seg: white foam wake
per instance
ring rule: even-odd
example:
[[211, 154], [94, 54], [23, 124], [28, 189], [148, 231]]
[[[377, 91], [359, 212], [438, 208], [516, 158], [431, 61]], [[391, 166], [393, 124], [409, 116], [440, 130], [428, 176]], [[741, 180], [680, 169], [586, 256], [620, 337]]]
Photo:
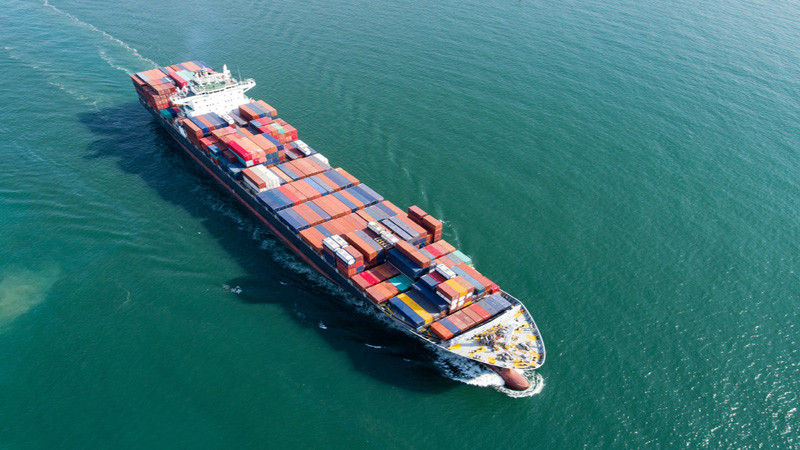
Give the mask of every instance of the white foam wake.
[[435, 354], [434, 364], [443, 376], [470, 385], [482, 387], [490, 387], [509, 397], [516, 398], [528, 397], [541, 393], [544, 386], [544, 379], [538, 372], [532, 371], [522, 373], [530, 383], [530, 387], [524, 391], [517, 391], [509, 389], [505, 386], [503, 379], [493, 371], [476, 362], [445, 351], [429, 343]]
[[[122, 47], [143, 62], [144, 62], [153, 67], [159, 66], [158, 64], [152, 60], [141, 55], [138, 50], [132, 47], [123, 41], [117, 38], [87, 22], [83, 21], [74, 15], [58, 8], [50, 4], [48, 0], [44, 0], [43, 5], [50, 8], [58, 13], [67, 17], [76, 23], [93, 31], [102, 35], [111, 41]], [[113, 67], [117, 68], [118, 67], [112, 64]]]

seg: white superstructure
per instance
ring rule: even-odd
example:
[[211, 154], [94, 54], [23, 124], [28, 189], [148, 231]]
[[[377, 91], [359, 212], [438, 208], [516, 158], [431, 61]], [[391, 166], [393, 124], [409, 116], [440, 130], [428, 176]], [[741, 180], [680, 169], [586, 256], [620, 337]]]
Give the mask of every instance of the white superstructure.
[[253, 78], [238, 80], [232, 78], [227, 66], [223, 66], [223, 70], [219, 73], [208, 70], [197, 72], [184, 88], [179, 90], [171, 99], [173, 103], [180, 106], [184, 113], [188, 117], [214, 112], [230, 123], [234, 122], [230, 112], [237, 110], [239, 106], [252, 101], [244, 93], [253, 88], [256, 84]]

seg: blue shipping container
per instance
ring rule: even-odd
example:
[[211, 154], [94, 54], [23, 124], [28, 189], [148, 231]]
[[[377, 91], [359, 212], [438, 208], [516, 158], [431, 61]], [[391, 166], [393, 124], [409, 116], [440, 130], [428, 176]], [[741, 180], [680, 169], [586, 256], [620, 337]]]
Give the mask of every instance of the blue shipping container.
[[397, 317], [416, 328], [422, 327], [425, 323], [425, 320], [420, 315], [415, 312], [406, 304], [396, 297], [389, 299], [390, 307]]

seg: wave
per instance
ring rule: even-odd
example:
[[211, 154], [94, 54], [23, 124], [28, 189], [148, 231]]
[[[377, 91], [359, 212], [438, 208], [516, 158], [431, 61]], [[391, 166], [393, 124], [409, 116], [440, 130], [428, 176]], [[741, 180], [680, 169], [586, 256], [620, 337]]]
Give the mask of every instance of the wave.
[[49, 0], [44, 0], [43, 5], [50, 8], [56, 12], [70, 19], [76, 23], [84, 27], [102, 35], [111, 41], [117, 44], [125, 49], [140, 60], [154, 67], [159, 65], [156, 62], [140, 54], [138, 50], [121, 40], [104, 31], [99, 29], [93, 25], [80, 19], [74, 15], [58, 8], [49, 3]]

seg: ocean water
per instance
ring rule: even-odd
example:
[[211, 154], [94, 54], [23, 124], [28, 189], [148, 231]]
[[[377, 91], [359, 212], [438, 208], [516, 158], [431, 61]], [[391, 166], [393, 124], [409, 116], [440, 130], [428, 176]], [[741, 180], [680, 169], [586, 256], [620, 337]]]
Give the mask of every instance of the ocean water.
[[[0, 448], [354, 448], [797, 447], [800, 443], [800, 329], [800, 182], [800, 5], [791, 2], [475, 1], [297, 1], [275, 2], [4, 0], [0, 18]], [[202, 60], [257, 80], [250, 96], [267, 100], [314, 147], [402, 207], [417, 204], [446, 222], [445, 237], [475, 259], [478, 268], [525, 302], [541, 328], [548, 351], [546, 365], [531, 376], [537, 388], [521, 397], [498, 388], [496, 377], [410, 340], [308, 268], [191, 165], [138, 102], [127, 74], [185, 60]]]

